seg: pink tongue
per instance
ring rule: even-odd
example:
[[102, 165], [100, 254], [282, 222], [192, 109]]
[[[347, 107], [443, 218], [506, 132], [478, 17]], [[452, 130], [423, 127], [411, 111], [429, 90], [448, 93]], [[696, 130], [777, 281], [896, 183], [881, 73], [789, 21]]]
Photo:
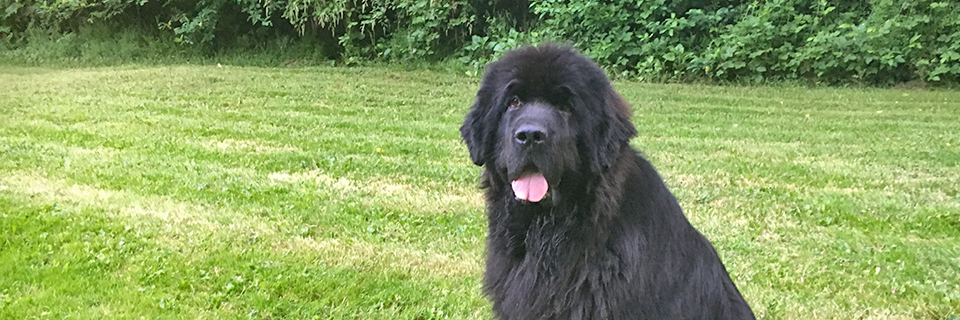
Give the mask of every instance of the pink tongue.
[[524, 176], [512, 182], [512, 188], [517, 198], [522, 200], [526, 200], [532, 202], [538, 202], [542, 200], [546, 194], [548, 188], [548, 184], [542, 174], [538, 173]]

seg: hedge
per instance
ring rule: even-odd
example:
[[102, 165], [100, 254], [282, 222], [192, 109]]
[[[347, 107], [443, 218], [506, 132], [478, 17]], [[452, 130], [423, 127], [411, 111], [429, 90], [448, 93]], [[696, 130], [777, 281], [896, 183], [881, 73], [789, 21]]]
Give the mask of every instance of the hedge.
[[280, 39], [306, 41], [329, 49], [329, 58], [341, 61], [431, 61], [457, 59], [477, 67], [520, 44], [548, 41], [570, 43], [600, 63], [613, 75], [653, 81], [721, 81], [754, 82], [798, 80], [832, 84], [845, 83], [888, 85], [916, 80], [945, 86], [960, 83], [960, 0], [777, 0], [755, 1], [723, 0], [619, 0], [541, 1], [511, 0], [201, 0], [0, 0], [0, 45], [4, 51], [29, 46], [31, 35], [40, 31], [65, 37], [93, 25], [142, 28], [185, 47], [199, 48], [208, 53]]

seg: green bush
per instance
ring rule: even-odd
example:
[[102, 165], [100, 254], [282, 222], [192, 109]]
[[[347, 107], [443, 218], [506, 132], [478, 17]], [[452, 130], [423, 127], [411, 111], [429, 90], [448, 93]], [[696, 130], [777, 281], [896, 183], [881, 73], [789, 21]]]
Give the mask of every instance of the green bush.
[[960, 74], [960, 50], [960, 13], [958, 1], [884, 0], [829, 1], [825, 0], [705, 1], [666, 0], [614, 1], [587, 0], [583, 1], [542, 0], [534, 3], [532, 10], [541, 17], [540, 29], [558, 39], [571, 39], [573, 43], [613, 73], [660, 81], [706, 78], [717, 80], [759, 82], [767, 80], [802, 79], [825, 83], [891, 84], [919, 79], [931, 82], [956, 83]]
[[[154, 57], [130, 48], [167, 48], [143, 43], [156, 39], [210, 55], [247, 52], [268, 53], [285, 61], [303, 59], [334, 59], [347, 64], [363, 61], [433, 61], [456, 58], [476, 70], [508, 50], [520, 45], [548, 40], [575, 45], [614, 75], [652, 81], [718, 81], [722, 82], [807, 81], [830, 84], [888, 85], [910, 81], [954, 85], [960, 82], [960, 0], [716, 0], [447, 0], [204, 0], [198, 1], [176, 0], [0, 0], [0, 50], [22, 50], [33, 41], [32, 53], [4, 53], [26, 56], [45, 52], [36, 48], [56, 43], [62, 52], [49, 52], [50, 60], [88, 55]], [[112, 28], [114, 37], [128, 37], [120, 50], [80, 50], [81, 43], [103, 39], [90, 34], [112, 34], [103, 28]], [[129, 35], [130, 29], [144, 34], [140, 36]]]
[[731, 8], [736, 4], [729, 1], [715, 1], [706, 6], [698, 6], [699, 1], [684, 1], [650, 0], [628, 1], [624, 0], [608, 1], [591, 0], [579, 1], [542, 0], [534, 3], [532, 10], [541, 17], [541, 28], [543, 32], [557, 39], [572, 39], [574, 44], [613, 73], [626, 76], [635, 75], [642, 79], [663, 80], [684, 76], [691, 62], [712, 36], [715, 27], [731, 17]]
[[744, 79], [757, 82], [767, 79], [811, 79], [827, 83], [856, 82], [871, 84], [890, 84], [918, 79], [934, 82], [956, 82], [960, 69], [956, 48], [960, 42], [960, 11], [956, 11], [957, 3], [922, 1], [894, 1], [845, 2], [846, 7], [831, 5], [826, 1], [772, 0], [747, 5], [745, 13], [734, 23], [724, 26], [705, 51], [692, 65], [693, 69], [703, 69], [707, 76], [727, 80]]

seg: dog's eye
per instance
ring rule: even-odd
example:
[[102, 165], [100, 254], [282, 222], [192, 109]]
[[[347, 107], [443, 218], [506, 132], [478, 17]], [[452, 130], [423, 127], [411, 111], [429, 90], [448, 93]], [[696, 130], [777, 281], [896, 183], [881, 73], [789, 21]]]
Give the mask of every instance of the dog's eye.
[[508, 107], [511, 108], [517, 108], [515, 107], [519, 106], [520, 102], [518, 97], [515, 96], [511, 98], [510, 99], [508, 102]]

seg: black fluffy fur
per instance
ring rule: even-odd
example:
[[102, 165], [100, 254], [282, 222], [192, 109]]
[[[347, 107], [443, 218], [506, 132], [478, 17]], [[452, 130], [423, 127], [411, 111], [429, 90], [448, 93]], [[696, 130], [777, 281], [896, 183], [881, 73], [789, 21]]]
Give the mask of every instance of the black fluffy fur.
[[[475, 101], [460, 130], [475, 163], [485, 167], [481, 184], [486, 194], [489, 225], [484, 291], [492, 301], [495, 315], [501, 319], [754, 319], [753, 313], [734, 285], [709, 241], [694, 229], [654, 168], [627, 143], [637, 132], [630, 120], [631, 109], [615, 91], [600, 67], [570, 48], [547, 45], [517, 49], [488, 65]], [[536, 203], [517, 200], [510, 181], [530, 172], [541, 172], [549, 184], [548, 198]], [[515, 134], [520, 126], [542, 127], [545, 141], [536, 145], [518, 143]]]

